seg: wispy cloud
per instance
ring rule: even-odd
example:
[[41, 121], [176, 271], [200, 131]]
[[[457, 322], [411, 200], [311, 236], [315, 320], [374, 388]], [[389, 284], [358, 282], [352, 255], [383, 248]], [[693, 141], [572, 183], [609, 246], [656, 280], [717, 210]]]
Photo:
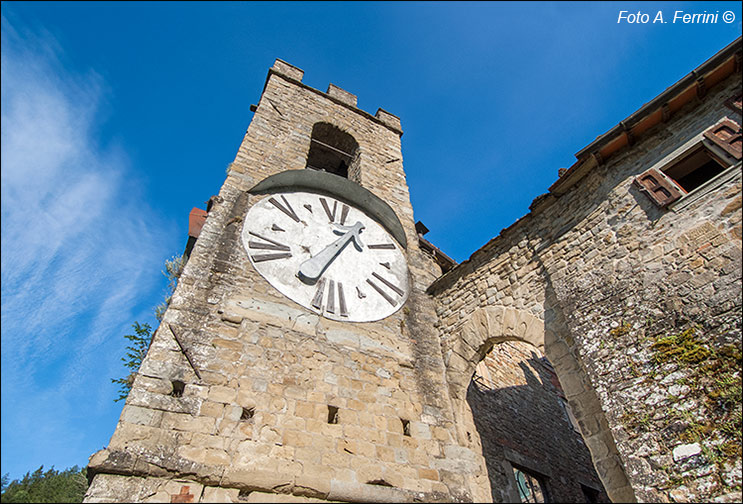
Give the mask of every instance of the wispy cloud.
[[[100, 411], [101, 387], [117, 374], [124, 332], [138, 314], [133, 311], [140, 298], [156, 289], [159, 271], [166, 253], [162, 244], [173, 241], [160, 220], [151, 213], [139, 192], [123, 148], [103, 144], [99, 130], [107, 90], [104, 80], [93, 71], [78, 73], [67, 70], [61, 62], [62, 51], [54, 38], [47, 33], [35, 34], [16, 27], [2, 17], [2, 255], [2, 439], [4, 471], [31, 470], [42, 463], [49, 465], [61, 458], [29, 446], [29, 460], [7, 460], [13, 446], [26, 443], [57, 450], [90, 449], [83, 446], [65, 446], [60, 437], [80, 444], [85, 424], [70, 420], [80, 410]], [[42, 437], [24, 440], [25, 435]]]

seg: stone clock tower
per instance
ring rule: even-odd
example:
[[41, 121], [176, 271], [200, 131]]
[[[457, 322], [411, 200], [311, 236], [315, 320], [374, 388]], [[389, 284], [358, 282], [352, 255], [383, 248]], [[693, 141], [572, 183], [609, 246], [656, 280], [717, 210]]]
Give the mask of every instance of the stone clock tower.
[[259, 104], [219, 195], [211, 200], [207, 217], [167, 311], [138, 374], [109, 446], [92, 456], [88, 470], [93, 477], [86, 502], [258, 502], [294, 500], [371, 501], [377, 502], [481, 500], [488, 488], [481, 455], [469, 449], [448, 394], [433, 301], [424, 291], [442, 271], [430, 255], [422, 253], [402, 164], [400, 119], [380, 108], [374, 116], [357, 108], [355, 96], [331, 84], [325, 93], [302, 84], [303, 71], [278, 59], [270, 70]]

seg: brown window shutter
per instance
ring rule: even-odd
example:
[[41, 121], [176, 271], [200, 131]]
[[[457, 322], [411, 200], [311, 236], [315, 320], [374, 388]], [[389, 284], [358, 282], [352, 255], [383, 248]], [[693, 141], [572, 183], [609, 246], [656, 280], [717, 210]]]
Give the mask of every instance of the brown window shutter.
[[743, 144], [740, 126], [731, 120], [726, 119], [704, 132], [704, 137], [708, 139], [720, 147], [736, 159], [741, 161], [742, 155], [742, 146]]
[[634, 182], [654, 203], [660, 207], [664, 207], [680, 198], [682, 194], [678, 187], [657, 169], [651, 168], [635, 178]]

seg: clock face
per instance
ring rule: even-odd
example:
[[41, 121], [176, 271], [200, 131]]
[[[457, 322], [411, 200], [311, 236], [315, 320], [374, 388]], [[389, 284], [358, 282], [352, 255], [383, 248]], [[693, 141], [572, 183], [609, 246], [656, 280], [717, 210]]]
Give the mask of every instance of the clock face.
[[379, 224], [358, 208], [323, 194], [304, 192], [287, 192], [268, 195], [251, 207], [247, 213], [242, 233], [242, 242], [255, 269], [278, 291], [306, 308], [333, 320], [359, 322], [376, 321], [391, 315], [403, 305], [409, 294], [408, 270], [404, 255], [392, 236]]

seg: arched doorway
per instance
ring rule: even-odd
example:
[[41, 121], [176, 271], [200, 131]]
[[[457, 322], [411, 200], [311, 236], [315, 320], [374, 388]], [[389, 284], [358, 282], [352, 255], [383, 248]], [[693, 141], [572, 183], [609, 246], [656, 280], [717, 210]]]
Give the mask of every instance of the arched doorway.
[[[594, 488], [578, 467], [569, 467], [559, 462], [575, 455], [566, 452], [576, 451], [569, 440], [571, 427], [567, 411], [560, 412], [559, 396], [553, 390], [551, 406], [545, 412], [534, 406], [535, 397], [545, 402], [550, 388], [560, 387], [571, 408], [595, 469], [610, 498], [615, 501], [630, 502], [635, 500], [620, 462], [613, 439], [596, 396], [578, 362], [565, 344], [544, 328], [543, 321], [527, 312], [506, 307], [484, 307], [476, 310], [462, 327], [457, 337], [443, 347], [447, 364], [447, 378], [455, 412], [460, 443], [482, 453], [488, 469], [489, 495], [496, 501], [519, 501], [518, 484], [520, 474], [522, 482], [561, 481], [546, 490], [545, 499], [558, 499], [576, 494], [587, 500], [596, 497]], [[506, 378], [495, 393], [479, 389], [477, 382], [471, 383], [479, 363], [486, 361], [495, 348], [491, 370], [510, 369], [511, 385]], [[549, 447], [549, 436], [527, 436], [525, 431], [515, 431], [520, 426], [526, 430], [562, 431], [563, 441]], [[507, 347], [512, 356], [497, 355]], [[553, 385], [550, 373], [560, 378]], [[498, 409], [507, 402], [510, 409]], [[521, 382], [513, 381], [519, 372]], [[591, 466], [587, 457], [584, 465]], [[500, 346], [508, 341], [509, 347]]]
[[491, 485], [491, 494], [494, 502], [583, 502], [589, 493], [596, 502], [608, 502], [607, 497], [591, 463], [590, 455], [571, 417], [570, 411], [552, 366], [536, 347], [523, 341], [511, 340], [495, 343], [478, 364], [467, 390], [466, 401], [471, 410], [475, 428], [479, 437]]

